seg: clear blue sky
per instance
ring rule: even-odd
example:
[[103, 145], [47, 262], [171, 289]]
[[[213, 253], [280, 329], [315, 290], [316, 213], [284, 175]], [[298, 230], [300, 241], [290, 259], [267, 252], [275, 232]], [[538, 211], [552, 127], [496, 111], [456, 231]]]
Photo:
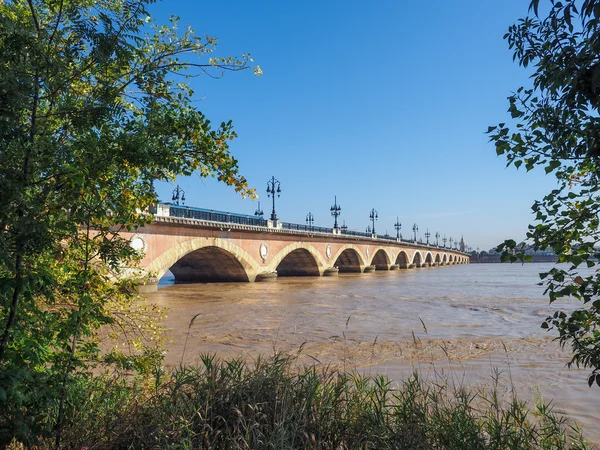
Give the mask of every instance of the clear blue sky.
[[[511, 24], [527, 14], [528, 1], [510, 0], [492, 2], [478, 0], [417, 2], [336, 0], [326, 1], [222, 1], [205, 2], [182, 0], [161, 2], [150, 8], [158, 22], [165, 22], [170, 15], [177, 15], [199, 33], [219, 38], [218, 56], [251, 54], [265, 74], [258, 78], [250, 72], [226, 74], [222, 79], [198, 78], [191, 81], [199, 100], [197, 105], [214, 124], [231, 119], [240, 138], [231, 144], [231, 152], [239, 161], [240, 171], [257, 190], [266, 217], [272, 211], [265, 191], [267, 181], [273, 174], [281, 183], [282, 193], [275, 206], [280, 220], [303, 223], [309, 210], [315, 217], [315, 225], [333, 226], [329, 210], [336, 194], [347, 227], [364, 232], [371, 208], [378, 210], [377, 231], [393, 234], [396, 217], [400, 219], [404, 236], [410, 236], [413, 223], [418, 223], [421, 238], [426, 230], [457, 238], [463, 235], [468, 245], [486, 250], [507, 238], [523, 239], [528, 224], [533, 221], [530, 206], [556, 184], [550, 175], [507, 168], [484, 133], [488, 126], [508, 120], [506, 96], [529, 81], [527, 71], [515, 64], [503, 36]], [[233, 189], [215, 181], [194, 176], [177, 180], [186, 193], [187, 205], [251, 214], [258, 204], [235, 193]], [[175, 186], [161, 183], [156, 188], [162, 200], [168, 201]]]

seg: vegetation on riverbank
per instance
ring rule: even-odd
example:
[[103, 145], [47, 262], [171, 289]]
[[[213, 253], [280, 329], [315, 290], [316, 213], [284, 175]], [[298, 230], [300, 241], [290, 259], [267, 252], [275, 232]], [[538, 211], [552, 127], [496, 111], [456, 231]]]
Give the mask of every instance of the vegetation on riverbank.
[[[157, 371], [152, 377], [138, 378], [103, 376], [80, 378], [70, 386], [63, 436], [64, 448], [263, 449], [271, 448], [358, 449], [584, 449], [589, 448], [576, 428], [570, 426], [546, 405], [537, 405], [529, 411], [525, 403], [513, 396], [507, 401], [503, 401], [498, 389], [471, 391], [445, 383], [425, 382], [416, 374], [398, 386], [382, 376], [365, 376], [354, 373], [341, 373], [319, 366], [295, 368], [290, 359], [276, 355], [268, 360], [260, 360], [251, 366], [240, 360], [224, 361], [205, 355], [200, 366], [185, 366], [171, 372]], [[48, 440], [37, 440], [38, 448], [50, 448], [55, 444], [48, 433]], [[51, 405], [46, 413], [50, 421], [54, 416]], [[14, 441], [9, 448], [23, 448]], [[46, 428], [49, 432], [55, 425], [47, 422]]]
[[556, 178], [556, 186], [540, 200], [535, 201], [532, 207], [535, 222], [528, 227], [525, 243], [517, 245], [518, 239], [509, 239], [497, 247], [503, 254], [503, 260], [526, 261], [533, 257], [526, 250], [543, 251], [550, 249], [566, 267], [558, 266], [539, 274], [551, 304], [570, 297], [581, 302], [577, 309], [557, 310], [542, 323], [542, 328], [555, 330], [561, 345], [572, 348], [572, 357], [568, 365], [591, 368], [588, 384], [600, 386], [600, 314], [598, 263], [600, 259], [600, 185], [598, 181], [600, 174], [600, 122], [598, 118], [600, 110], [600, 0], [539, 1], [530, 0], [530, 14], [510, 27], [505, 37], [516, 61], [530, 72], [531, 85], [519, 87], [509, 98], [509, 121], [488, 128], [488, 134], [495, 145], [497, 154], [506, 158], [507, 166], [522, 167], [527, 171], [537, 168]]

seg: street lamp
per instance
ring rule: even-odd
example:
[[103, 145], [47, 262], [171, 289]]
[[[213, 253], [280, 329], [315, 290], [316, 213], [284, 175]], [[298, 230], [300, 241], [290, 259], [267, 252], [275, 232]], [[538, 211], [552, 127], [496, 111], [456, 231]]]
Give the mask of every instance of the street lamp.
[[271, 220], [275, 222], [277, 221], [277, 217], [275, 209], [275, 194], [277, 194], [277, 197], [280, 197], [281, 190], [280, 187], [280, 182], [273, 177], [267, 183], [267, 189], [268, 197], [272, 197], [273, 207], [271, 216]]
[[402, 226], [400, 222], [399, 223], [399, 219], [397, 216], [397, 220], [394, 226], [397, 232], [397, 239], [400, 239], [400, 230]]
[[414, 239], [415, 243], [417, 241], [417, 237], [418, 227], [416, 223], [414, 223], [412, 229], [414, 233]]
[[331, 215], [334, 216], [334, 229], [336, 229], [337, 231], [338, 225], [337, 219], [341, 212], [341, 206], [337, 204], [337, 196], [334, 196], [334, 204], [330, 209]]
[[369, 226], [367, 226], [365, 230], [365, 232], [371, 234], [372, 232], [371, 227]]
[[375, 227], [375, 222], [378, 218], [378, 212], [373, 208], [371, 211], [369, 216], [373, 224], [372, 229], [372, 234], [376, 234]]
[[453, 239], [451, 236], [449, 239], [450, 247], [451, 250], [453, 247]]
[[442, 240], [444, 244], [444, 248], [446, 248], [446, 245], [447, 239], [444, 234], [444, 238]]
[[180, 201], [181, 199], [182, 205], [185, 205], [185, 194], [184, 190], [179, 187], [179, 185], [178, 184], [176, 188], [173, 192], [172, 199], [173, 203], [174, 201], [179, 207]]
[[439, 239], [440, 235], [439, 232], [436, 232], [435, 236], [436, 240], [436, 246], [439, 247]]
[[344, 218], [343, 224], [340, 228], [342, 233], [345, 233], [346, 232], [348, 228], [345, 224], [345, 220]]
[[309, 227], [310, 232], [311, 231], [313, 230], [314, 218], [313, 214], [310, 212], [309, 212], [306, 217], [306, 221]]
[[427, 230], [425, 234], [426, 240], [427, 245], [429, 245], [429, 238], [431, 235], [428, 230], [428, 227]]
[[264, 212], [263, 211], [260, 207], [260, 201], [258, 201], [258, 207], [255, 212], [255, 216], [258, 216], [262, 218], [264, 216]]

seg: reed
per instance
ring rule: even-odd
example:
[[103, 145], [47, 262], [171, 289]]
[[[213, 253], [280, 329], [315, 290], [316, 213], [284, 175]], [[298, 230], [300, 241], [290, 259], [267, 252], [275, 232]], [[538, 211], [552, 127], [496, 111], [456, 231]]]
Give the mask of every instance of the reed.
[[534, 405], [531, 409], [516, 397], [503, 402], [493, 379], [488, 388], [471, 391], [442, 382], [426, 382], [416, 373], [398, 385], [379, 375], [367, 376], [352, 372], [338, 372], [319, 365], [297, 368], [292, 359], [276, 354], [268, 359], [259, 359], [252, 364], [236, 359], [226, 361], [204, 354], [198, 366], [182, 366], [169, 372], [158, 371], [152, 379], [137, 379], [104, 375], [79, 379], [71, 391], [63, 441], [66, 448], [110, 449], [114, 448], [209, 449], [461, 449], [589, 449], [578, 428], [570, 425], [547, 404]]

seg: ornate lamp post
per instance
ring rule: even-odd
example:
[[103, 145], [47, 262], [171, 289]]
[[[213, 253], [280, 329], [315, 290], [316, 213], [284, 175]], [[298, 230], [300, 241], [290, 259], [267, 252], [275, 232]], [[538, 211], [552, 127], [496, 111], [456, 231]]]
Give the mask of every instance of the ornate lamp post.
[[435, 236], [436, 240], [436, 246], [439, 247], [439, 239], [440, 235], [439, 232], [436, 232]]
[[179, 207], [180, 201], [181, 199], [182, 205], [185, 205], [185, 194], [184, 190], [179, 187], [179, 185], [178, 184], [176, 188], [173, 192], [172, 199], [173, 203], [174, 201]]
[[345, 220], [344, 219], [343, 224], [340, 228], [342, 233], [345, 233], [346, 232], [348, 228], [345, 224]]
[[277, 221], [277, 217], [275, 209], [275, 194], [277, 194], [277, 197], [280, 197], [281, 190], [280, 187], [280, 182], [273, 177], [267, 183], [267, 189], [268, 197], [272, 197], [273, 207], [271, 216], [271, 220], [275, 222]]
[[372, 234], [376, 234], [375, 227], [375, 222], [378, 218], [378, 212], [373, 208], [371, 211], [369, 216], [371, 220], [373, 225], [372, 228]]
[[415, 243], [417, 241], [417, 237], [418, 227], [416, 223], [414, 223], [412, 229], [414, 233], [414, 239]]
[[400, 232], [402, 225], [399, 221], [399, 219], [397, 216], [397, 220], [394, 226], [397, 232], [397, 239], [400, 240], [401, 238]]
[[309, 212], [306, 217], [306, 221], [308, 225], [310, 231], [314, 230], [313, 229], [314, 219], [313, 213]]
[[262, 218], [264, 215], [264, 213], [260, 206], [260, 200], [258, 203], [258, 207], [255, 212], [254, 215]]
[[334, 229], [338, 230], [338, 224], [337, 219], [338, 217], [341, 213], [341, 206], [337, 204], [337, 196], [334, 196], [334, 204], [330, 209], [331, 215], [334, 216]]
[[429, 238], [431, 235], [428, 230], [428, 227], [425, 234], [426, 240], [426, 244], [429, 245]]
[[452, 247], [453, 245], [453, 239], [451, 236], [449, 239], [450, 247], [450, 249], [454, 248]]
[[371, 234], [372, 232], [371, 227], [369, 226], [367, 226], [365, 230], [365, 232]]
[[446, 245], [447, 239], [444, 234], [444, 238], [442, 240], [444, 244], [444, 248], [446, 248]]

